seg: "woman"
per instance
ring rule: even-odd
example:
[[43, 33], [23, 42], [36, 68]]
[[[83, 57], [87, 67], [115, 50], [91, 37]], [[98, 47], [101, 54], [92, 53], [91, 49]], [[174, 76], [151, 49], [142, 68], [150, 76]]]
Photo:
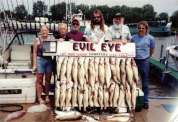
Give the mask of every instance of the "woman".
[[[48, 56], [43, 56], [43, 46], [42, 46], [44, 41], [51, 40], [51, 39], [48, 35], [49, 31], [48, 27], [44, 25], [44, 26], [41, 27], [40, 33], [39, 37], [34, 40], [33, 49], [33, 69], [37, 69], [36, 78], [36, 87], [37, 95], [37, 99], [40, 104], [47, 103], [50, 101], [49, 98], [49, 87], [52, 74], [52, 58]], [[43, 78], [45, 75], [45, 95], [46, 93], [45, 102], [41, 97], [43, 89]]]
[[131, 41], [135, 43], [136, 47], [136, 55], [135, 60], [138, 67], [139, 72], [141, 76], [142, 82], [142, 89], [144, 93], [144, 108], [147, 109], [149, 108], [149, 103], [148, 99], [149, 89], [148, 87], [149, 83], [149, 59], [152, 55], [154, 52], [155, 46], [155, 42], [154, 37], [149, 34], [149, 27], [147, 22], [145, 21], [140, 21], [138, 24], [137, 29], [138, 27], [138, 34], [133, 35]]
[[59, 39], [59, 41], [64, 41], [66, 38], [67, 28], [67, 24], [65, 23], [59, 23], [58, 26], [58, 32], [56, 33], [54, 33], [54, 37], [57, 39]]

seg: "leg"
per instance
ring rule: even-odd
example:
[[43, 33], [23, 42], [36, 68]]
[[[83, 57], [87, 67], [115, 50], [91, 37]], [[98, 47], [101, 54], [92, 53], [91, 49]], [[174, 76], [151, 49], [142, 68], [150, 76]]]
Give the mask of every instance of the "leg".
[[45, 73], [45, 88], [46, 100], [47, 104], [49, 101], [49, 88], [51, 79], [52, 73]]
[[43, 86], [43, 75], [45, 74], [41, 73], [37, 73], [36, 76], [36, 89], [38, 102], [41, 104], [45, 103], [44, 102], [41, 97], [41, 96], [43, 89], [42, 84]]

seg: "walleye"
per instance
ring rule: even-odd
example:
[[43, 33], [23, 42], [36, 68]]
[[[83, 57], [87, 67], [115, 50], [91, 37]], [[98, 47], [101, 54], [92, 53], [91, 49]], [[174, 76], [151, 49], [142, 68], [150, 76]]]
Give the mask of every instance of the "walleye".
[[98, 94], [99, 82], [96, 82], [95, 85], [94, 96], [93, 94], [94, 98], [94, 105], [95, 107], [99, 107], [98, 98]]
[[77, 105], [77, 93], [78, 89], [77, 88], [77, 84], [75, 84], [73, 85], [72, 94], [72, 107], [76, 107]]
[[59, 103], [60, 93], [60, 81], [56, 81], [55, 95], [55, 106], [58, 107], [59, 107]]
[[103, 94], [104, 100], [104, 108], [105, 110], [108, 106], [109, 108], [109, 93], [108, 88], [105, 84], [104, 86]]
[[111, 70], [112, 78], [115, 82], [118, 82], [117, 77], [117, 72], [116, 67], [117, 69], [116, 64], [116, 59], [112, 57], [110, 59], [110, 66]]
[[66, 74], [67, 68], [66, 70], [67, 66], [66, 68], [67, 65], [68, 57], [64, 57], [66, 58], [64, 59], [61, 67], [61, 71], [60, 78], [61, 82], [64, 81], [66, 81]]
[[80, 57], [78, 61], [78, 76], [79, 86], [81, 89], [82, 91], [83, 89], [83, 85], [86, 83], [85, 78], [85, 74], [84, 63], [83, 65], [84, 61], [84, 57]]
[[70, 80], [67, 84], [66, 95], [66, 107], [71, 107], [71, 103], [72, 93], [73, 82], [71, 81]]
[[86, 82], [88, 83], [89, 78], [88, 74], [90, 73], [88, 72], [89, 62], [90, 58], [88, 57], [86, 57], [84, 61], [85, 76]]
[[137, 66], [134, 60], [135, 59], [131, 59], [132, 64], [133, 76], [135, 83], [138, 84], [139, 79], [139, 75]]
[[134, 83], [132, 84], [131, 93], [131, 101], [132, 109], [135, 109], [136, 105], [136, 95], [137, 91], [136, 87], [136, 83]]
[[126, 68], [127, 80], [130, 86], [132, 85], [133, 81], [133, 71], [131, 65], [131, 58], [128, 58], [126, 61]]
[[84, 84], [84, 89], [83, 102], [84, 111], [86, 111], [87, 106], [88, 108], [89, 102], [88, 104], [89, 99], [88, 92], [88, 85], [86, 84]]
[[120, 58], [116, 58], [116, 66], [115, 64], [116, 69], [117, 81], [120, 82], [121, 82], [120, 67], [120, 63], [121, 59]]
[[58, 57], [57, 60], [57, 78], [59, 79], [60, 78], [61, 68], [62, 63], [64, 59], [64, 57]]
[[106, 87], [109, 88], [111, 77], [111, 70], [109, 62], [109, 58], [107, 57], [105, 57], [105, 79]]
[[98, 73], [99, 81], [101, 84], [102, 86], [104, 84], [105, 80], [105, 73], [104, 62], [104, 58], [100, 58], [98, 69], [99, 70]]
[[69, 57], [68, 59], [67, 66], [67, 74], [66, 72], [67, 76], [66, 74], [67, 79], [67, 83], [68, 82], [72, 81], [72, 76], [71, 78], [72, 74], [71, 75], [72, 71], [72, 67], [73, 61], [73, 57]]
[[72, 76], [74, 83], [74, 85], [77, 85], [78, 83], [78, 59], [79, 58], [75, 57], [73, 62], [72, 69]]
[[115, 86], [113, 100], [113, 107], [118, 107], [119, 93], [120, 92], [119, 89], [119, 85], [117, 83]]
[[125, 60], [124, 57], [121, 61], [120, 69], [121, 73], [121, 82], [124, 87], [126, 82], [126, 77], [125, 64]]
[[88, 93], [89, 99], [88, 97], [89, 101], [89, 106], [92, 107], [94, 106], [93, 99], [93, 94], [91, 86], [89, 86], [88, 89]]
[[94, 60], [95, 74], [95, 82], [98, 82], [99, 78], [99, 67], [98, 69], [99, 65], [99, 62], [100, 58], [99, 57], [95, 57]]
[[94, 92], [95, 78], [95, 73], [94, 60], [92, 57], [89, 62], [89, 84], [91, 85], [92, 91], [93, 92]]
[[109, 92], [109, 97], [110, 95], [109, 99], [110, 107], [113, 107], [113, 103], [114, 95], [115, 86], [115, 82], [112, 81], [110, 85]]
[[98, 92], [98, 98], [99, 104], [101, 108], [102, 110], [104, 106], [103, 102], [104, 102], [103, 88], [102, 85], [99, 85]]
[[65, 106], [66, 92], [66, 81], [62, 81], [61, 83], [60, 96], [60, 106], [63, 107]]
[[128, 83], [126, 83], [126, 88], [127, 86], [125, 94], [126, 98], [127, 107], [128, 107], [130, 111], [132, 107], [131, 100], [131, 91], [130, 87]]

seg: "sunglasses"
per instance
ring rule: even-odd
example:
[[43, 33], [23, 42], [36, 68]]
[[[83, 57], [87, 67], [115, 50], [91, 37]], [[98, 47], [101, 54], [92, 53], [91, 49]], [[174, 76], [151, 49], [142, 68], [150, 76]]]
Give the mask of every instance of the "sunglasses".
[[79, 23], [72, 23], [72, 25], [76, 25], [79, 26]]
[[140, 28], [140, 27], [137, 29], [142, 30], [147, 29], [145, 28]]
[[92, 18], [96, 19], [101, 18], [101, 16], [95, 16]]

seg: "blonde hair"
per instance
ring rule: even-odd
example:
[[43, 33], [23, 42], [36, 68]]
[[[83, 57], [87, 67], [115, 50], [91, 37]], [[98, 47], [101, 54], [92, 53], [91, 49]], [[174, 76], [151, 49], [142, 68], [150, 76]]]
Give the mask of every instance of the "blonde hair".
[[63, 27], [67, 29], [67, 24], [65, 23], [59, 23], [58, 25], [58, 29], [62, 28]]

